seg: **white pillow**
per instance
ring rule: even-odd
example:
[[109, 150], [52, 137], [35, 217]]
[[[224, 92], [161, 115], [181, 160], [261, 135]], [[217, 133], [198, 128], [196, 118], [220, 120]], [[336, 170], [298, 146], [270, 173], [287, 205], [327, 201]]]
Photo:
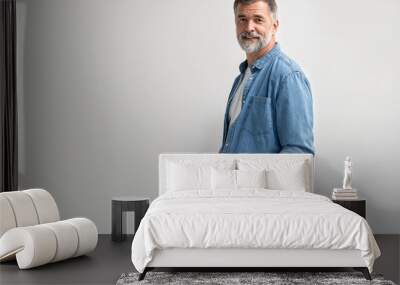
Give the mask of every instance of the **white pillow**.
[[251, 170], [247, 171], [239, 170], [235, 170], [219, 169], [211, 168], [211, 189], [215, 190], [222, 189], [228, 189], [237, 190], [243, 188], [266, 188], [267, 184], [267, 178], [265, 169], [261, 170]]
[[240, 188], [267, 188], [267, 172], [264, 168], [263, 170], [236, 170], [237, 180], [237, 187]]
[[166, 167], [167, 165], [167, 191], [180, 191], [198, 189], [207, 190], [211, 190], [211, 168], [222, 169], [234, 169], [235, 165], [235, 161], [227, 161], [223, 160], [213, 161], [203, 161], [181, 160], [177, 160], [175, 161], [168, 161]]
[[246, 170], [267, 169], [267, 189], [280, 190], [305, 191], [311, 191], [311, 185], [309, 179], [309, 172], [310, 170], [308, 166], [307, 161], [303, 160], [283, 159], [278, 159], [265, 161], [260, 159], [241, 159], [237, 161], [239, 171], [240, 170]]
[[275, 190], [286, 190], [301, 191], [306, 192], [306, 184], [307, 186], [306, 180], [303, 169], [300, 167], [291, 169], [283, 170], [276, 170], [276, 169], [268, 171], [267, 174], [268, 188]]
[[170, 163], [168, 167], [169, 172], [167, 189], [173, 191], [182, 191], [190, 189], [210, 189], [210, 179], [206, 178], [210, 176], [210, 167], [204, 167], [188, 166], [172, 163]]
[[212, 168], [211, 171], [211, 189], [215, 190], [220, 189], [237, 189], [236, 184], [237, 186], [236, 179], [236, 170], [222, 169], [218, 169]]

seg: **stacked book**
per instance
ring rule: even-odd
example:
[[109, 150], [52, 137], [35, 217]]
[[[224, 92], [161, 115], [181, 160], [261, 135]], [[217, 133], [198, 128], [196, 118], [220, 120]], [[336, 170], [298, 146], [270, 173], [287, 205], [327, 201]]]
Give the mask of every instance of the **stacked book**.
[[332, 195], [332, 199], [337, 200], [357, 200], [358, 198], [358, 194], [356, 189], [350, 189], [334, 188], [333, 191]]

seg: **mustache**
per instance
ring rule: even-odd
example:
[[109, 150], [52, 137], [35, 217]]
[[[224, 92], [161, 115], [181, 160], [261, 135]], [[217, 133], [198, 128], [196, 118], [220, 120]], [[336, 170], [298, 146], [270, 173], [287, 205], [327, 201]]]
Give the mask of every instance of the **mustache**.
[[254, 38], [261, 38], [261, 35], [254, 31], [252, 32], [243, 32], [239, 35], [241, 40], [245, 39]]

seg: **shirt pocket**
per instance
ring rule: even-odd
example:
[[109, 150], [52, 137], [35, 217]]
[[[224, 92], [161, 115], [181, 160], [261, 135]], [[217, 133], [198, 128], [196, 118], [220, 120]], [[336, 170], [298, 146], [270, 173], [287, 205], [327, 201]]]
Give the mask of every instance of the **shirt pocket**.
[[272, 111], [271, 97], [257, 96], [251, 96], [247, 99], [249, 100], [248, 105], [246, 112], [247, 113], [244, 118], [243, 127], [244, 129], [254, 135], [263, 135], [269, 133], [273, 127], [272, 118], [273, 120]]

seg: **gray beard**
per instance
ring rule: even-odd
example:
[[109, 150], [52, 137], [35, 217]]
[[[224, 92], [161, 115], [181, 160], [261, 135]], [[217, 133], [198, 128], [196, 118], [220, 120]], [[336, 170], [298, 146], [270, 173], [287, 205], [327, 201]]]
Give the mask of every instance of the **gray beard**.
[[[254, 53], [259, 51], [264, 48], [271, 42], [272, 38], [272, 33], [268, 34], [265, 38], [262, 38], [259, 34], [255, 33], [250, 33], [244, 32], [239, 35], [238, 40], [239, 44], [244, 51], [248, 54]], [[256, 42], [252, 43], [250, 40], [246, 40], [246, 36], [255, 37], [259, 37], [257, 38], [256, 38]]]

